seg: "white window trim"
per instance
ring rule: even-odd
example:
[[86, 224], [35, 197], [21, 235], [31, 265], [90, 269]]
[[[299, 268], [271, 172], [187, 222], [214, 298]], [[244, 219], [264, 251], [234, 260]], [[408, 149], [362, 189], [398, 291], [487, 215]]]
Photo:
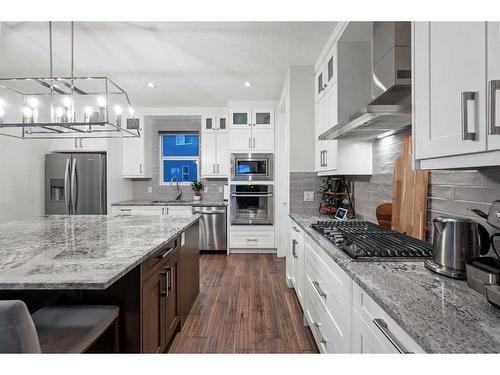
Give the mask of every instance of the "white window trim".
[[[184, 157], [178, 156], [180, 157], [173, 157], [171, 156], [167, 157], [162, 155], [163, 147], [163, 139], [162, 135], [170, 133], [168, 132], [163, 132], [159, 134], [159, 154], [160, 166], [159, 165], [160, 172], [160, 177], [159, 186], [170, 186], [171, 182], [169, 181], [165, 182], [163, 176], [163, 160], [193, 160], [197, 165], [197, 180], [200, 181], [200, 156], [197, 157], [184, 156]], [[179, 181], [179, 186], [191, 186], [191, 182]], [[200, 155], [201, 151], [200, 149], [198, 154]], [[196, 134], [193, 131], [192, 134]], [[190, 132], [186, 132], [186, 134]], [[171, 132], [174, 133], [176, 132]]]

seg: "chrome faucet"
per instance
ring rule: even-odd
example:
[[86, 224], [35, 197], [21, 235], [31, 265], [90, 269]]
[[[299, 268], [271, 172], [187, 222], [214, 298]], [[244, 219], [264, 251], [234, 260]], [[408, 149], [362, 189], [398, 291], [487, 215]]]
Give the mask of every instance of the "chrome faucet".
[[182, 191], [180, 189], [178, 179], [176, 176], [172, 176], [170, 183], [171, 183], [172, 188], [173, 186], [174, 179], [176, 183], [176, 200], [180, 200], [182, 197]]

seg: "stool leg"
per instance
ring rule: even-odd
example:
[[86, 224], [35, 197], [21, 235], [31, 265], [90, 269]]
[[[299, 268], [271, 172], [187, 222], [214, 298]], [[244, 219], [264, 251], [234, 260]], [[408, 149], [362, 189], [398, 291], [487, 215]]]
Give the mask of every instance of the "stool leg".
[[115, 353], [119, 353], [120, 351], [120, 340], [119, 327], [119, 323], [118, 318], [114, 321], [113, 325], [113, 329], [114, 345], [114, 349]]

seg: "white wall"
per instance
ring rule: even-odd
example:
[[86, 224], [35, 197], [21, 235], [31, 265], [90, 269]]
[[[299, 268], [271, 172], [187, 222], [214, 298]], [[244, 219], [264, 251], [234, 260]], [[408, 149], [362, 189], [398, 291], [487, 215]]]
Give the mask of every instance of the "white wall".
[[107, 196], [108, 214], [111, 213], [111, 204], [120, 201], [132, 199], [133, 193], [133, 185], [131, 180], [122, 178], [122, 161], [123, 155], [122, 151], [123, 143], [122, 139], [108, 139], [107, 160]]
[[315, 170], [315, 143], [314, 139], [315, 133], [314, 73], [314, 66], [290, 66], [289, 71], [288, 89], [289, 95], [290, 150], [290, 172], [310, 172]]
[[0, 135], [0, 223], [39, 216], [44, 214], [44, 155], [48, 150], [48, 142], [43, 140], [21, 140]]

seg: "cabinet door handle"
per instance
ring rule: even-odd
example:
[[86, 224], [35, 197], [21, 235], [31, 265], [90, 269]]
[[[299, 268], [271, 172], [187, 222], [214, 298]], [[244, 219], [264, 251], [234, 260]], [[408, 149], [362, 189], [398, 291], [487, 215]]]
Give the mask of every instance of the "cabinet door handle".
[[215, 175], [215, 164], [213, 164], [213, 172]]
[[82, 148], [83, 148], [82, 142], [83, 140], [81, 137], [79, 140], [79, 147]]
[[318, 293], [321, 297], [326, 298], [328, 293], [325, 292], [321, 289], [320, 284], [318, 281], [313, 281], [313, 285]]
[[385, 320], [378, 318], [372, 320], [375, 325], [391, 343], [396, 349], [399, 353], [404, 354], [411, 354], [413, 353], [409, 351], [398, 341], [400, 340], [396, 339], [389, 329]]
[[470, 91], [468, 92], [461, 92], [461, 111], [462, 133], [462, 140], [469, 140], [476, 141], [477, 139], [476, 130], [469, 132], [468, 125], [469, 127], [468, 118], [469, 116], [468, 105], [471, 100], [475, 102], [478, 94], [477, 92]]
[[500, 91], [500, 80], [491, 80], [489, 87], [489, 109], [490, 115], [489, 119], [490, 123], [490, 129], [489, 134], [492, 135], [497, 134], [495, 135], [500, 135], [500, 124], [497, 124], [497, 116], [496, 112], [497, 108], [497, 91]]
[[165, 213], [165, 209], [163, 206], [162, 211], [162, 215], [166, 214]]
[[251, 139], [249, 136], [248, 141], [248, 148], [251, 149]]
[[167, 270], [167, 297], [169, 293], [171, 290], [172, 292], [172, 269], [170, 266]]
[[140, 174], [144, 173], [142, 171], [142, 163], [140, 163]]
[[218, 162], [217, 165], [217, 173], [220, 173], [220, 166]]
[[74, 147], [77, 148], [78, 148], [77, 142], [77, 138], [74, 138]]
[[166, 207], [166, 215], [169, 215], [169, 207]]
[[322, 334], [320, 329], [321, 323], [317, 322], [313, 322], [313, 325], [318, 336], [319, 341], [323, 344], [326, 344], [329, 340], [325, 338], [324, 337]]
[[296, 227], [294, 226], [292, 227], [295, 232], [300, 233], [300, 230]]
[[160, 286], [160, 294], [163, 298], [164, 297], [168, 296], [167, 285], [166, 287], [167, 281], [167, 277], [166, 279], [167, 273], [168, 272], [163, 272], [161, 273]]
[[294, 258], [298, 258], [297, 254], [296, 253], [296, 247], [298, 243], [297, 240], [293, 239], [292, 242], [292, 254]]
[[328, 166], [327, 155], [327, 150], [324, 150], [324, 167], [327, 167]]
[[255, 150], [256, 145], [256, 141], [254, 136], [253, 141], [253, 147]]

